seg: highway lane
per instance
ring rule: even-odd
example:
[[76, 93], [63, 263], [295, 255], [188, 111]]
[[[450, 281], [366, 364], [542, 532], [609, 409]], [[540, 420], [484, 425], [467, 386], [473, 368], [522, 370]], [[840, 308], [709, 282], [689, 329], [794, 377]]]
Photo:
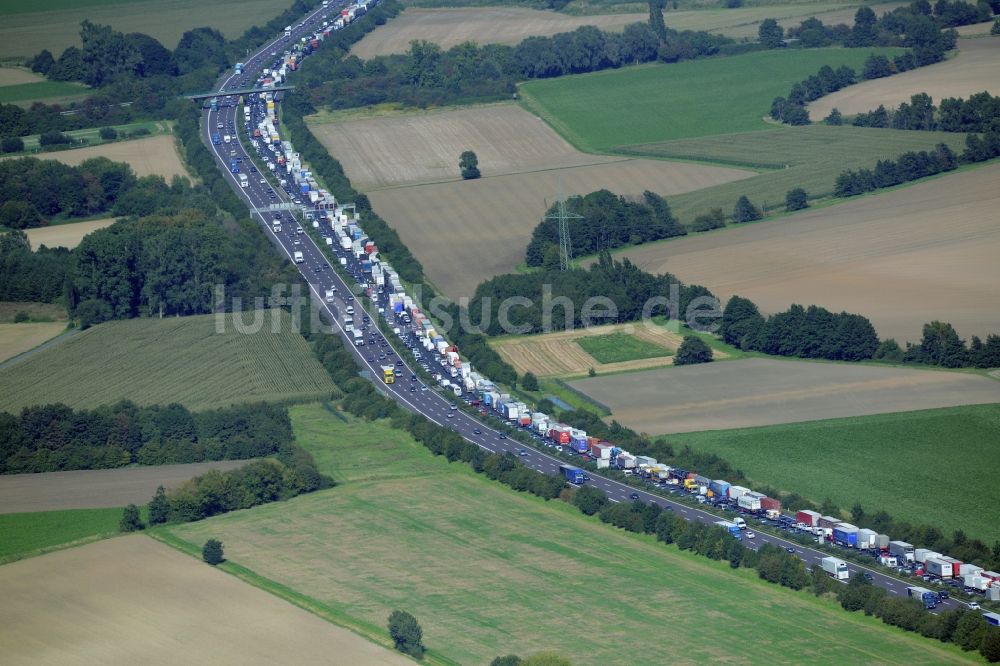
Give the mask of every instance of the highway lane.
[[[264, 210], [272, 203], [289, 203], [291, 198], [282, 188], [274, 188], [258, 174], [248, 173], [248, 188], [241, 187], [238, 176], [230, 172], [229, 161], [234, 156], [241, 159], [241, 171], [250, 169], [252, 159], [235, 136], [240, 132], [252, 142], [249, 130], [256, 126], [257, 115], [248, 126], [244, 121], [242, 109], [233, 105], [205, 113], [204, 139], [234, 190], [244, 199], [272, 242], [291, 262], [295, 251], [303, 252], [303, 261], [297, 266], [314, 299], [327, 314], [360, 366], [369, 371], [379, 389], [410, 411], [422, 414], [434, 423], [454, 429], [467, 440], [491, 452], [524, 452], [519, 459], [528, 467], [547, 474], [557, 474], [564, 461], [545, 452], [504, 437], [500, 431], [461, 410], [452, 409], [452, 404], [434, 388], [411, 390], [413, 371], [408, 362], [393, 354], [384, 361], [378, 360], [378, 353], [393, 349], [377, 324], [373, 321], [365, 329], [365, 347], [355, 347], [352, 336], [344, 330], [343, 317], [348, 305], [356, 306], [355, 320], [360, 323], [363, 310], [352, 298], [352, 289], [328, 263], [328, 259], [309, 233], [296, 233], [295, 224], [287, 212], [282, 213], [281, 232], [272, 232], [274, 214]], [[244, 63], [244, 75], [230, 75], [222, 81], [220, 88], [231, 88], [246, 78], [252, 85], [263, 68], [272, 66], [280, 54], [300, 37], [314, 32], [324, 15], [335, 16], [341, 6], [332, 3], [311, 13], [293, 28], [290, 40], [281, 35], [261, 48]], [[624, 502], [635, 492], [642, 501], [655, 503], [689, 520], [712, 524], [722, 518], [702, 509], [656, 495], [599, 475], [593, 475], [588, 484], [604, 491], [611, 501]], [[743, 542], [754, 549], [765, 543], [792, 550], [810, 567], [817, 566], [828, 553], [773, 535], [757, 531], [755, 539]], [[848, 562], [850, 572], [864, 570], [871, 574], [874, 583], [894, 594], [906, 596], [907, 583], [881, 573], [877, 570]], [[401, 362], [397, 369], [402, 376], [395, 384], [382, 384], [381, 364]], [[356, 276], [360, 276], [360, 267], [351, 254], [334, 245], [331, 249], [337, 257], [347, 259], [347, 269]], [[213, 145], [210, 135], [217, 131], [234, 135], [231, 144]], [[325, 289], [336, 287], [335, 298], [329, 304], [324, 297]], [[386, 294], [377, 294], [380, 305], [390, 312]], [[392, 326], [405, 327], [390, 314], [388, 320]], [[947, 600], [943, 607], [953, 607], [962, 602]]]

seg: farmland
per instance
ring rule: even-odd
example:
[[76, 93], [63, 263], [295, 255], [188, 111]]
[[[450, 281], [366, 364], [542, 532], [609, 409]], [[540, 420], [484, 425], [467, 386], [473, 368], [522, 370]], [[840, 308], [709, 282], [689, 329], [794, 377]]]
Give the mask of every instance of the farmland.
[[[621, 31], [626, 24], [648, 21], [648, 13], [630, 13], [573, 15], [513, 7], [477, 7], [415, 8], [411, 6], [405, 12], [382, 28], [371, 33], [352, 48], [352, 53], [363, 59], [407, 51], [412, 40], [421, 39], [437, 44], [446, 49], [466, 41], [473, 41], [480, 44], [514, 44], [529, 36], [548, 36], [556, 33], [572, 31], [581, 26], [595, 26], [606, 31]], [[804, 19], [813, 15], [829, 25], [852, 24], [856, 6], [843, 4], [792, 4], [719, 10], [715, 9], [668, 11], [666, 15], [667, 24], [674, 30], [704, 30], [736, 38], [757, 38], [759, 23], [766, 18], [775, 18], [784, 28], [796, 26]], [[875, 13], [880, 14], [903, 3], [872, 4]]]
[[364, 666], [413, 663], [401, 656], [369, 642], [197, 560], [142, 535], [130, 535], [0, 566], [0, 587], [4, 592], [4, 603], [0, 609], [0, 637], [6, 663], [132, 663], [139, 654], [145, 664], [196, 663], [326, 663], [335, 654], [338, 661]]
[[[898, 632], [860, 614], [848, 615], [829, 602], [762, 583], [753, 575], [654, 543], [651, 538], [618, 532], [558, 501], [546, 503], [476, 477], [463, 464], [452, 465], [423, 451], [424, 462], [414, 476], [398, 476], [401, 467], [389, 462], [387, 478], [379, 478], [378, 468], [361, 480], [350, 480], [356, 472], [337, 472], [341, 465], [353, 466], [357, 450], [350, 438], [333, 435], [299, 440], [327, 452], [322, 470], [346, 481], [337, 488], [274, 505], [168, 528], [171, 534], [198, 545], [211, 535], [224, 541], [229, 559], [310, 600], [327, 615], [363, 633], [381, 633], [388, 610], [405, 607], [421, 621], [426, 645], [458, 663], [485, 663], [498, 654], [554, 650], [571, 658], [574, 664], [655, 663], [647, 642], [634, 639], [655, 626], [657, 639], [667, 645], [682, 643], [686, 662], [739, 660], [775, 663], [837, 663], [860, 661], [872, 653], [896, 663], [942, 663], [964, 658], [960, 652]], [[382, 446], [401, 449], [405, 460], [414, 455], [409, 438], [398, 432]], [[753, 607], [766, 616], [767, 635], [781, 636], [780, 642], [762, 638], [760, 620], [745, 613]], [[322, 407], [293, 407], [295, 430], [304, 414], [322, 414]], [[691, 613], [692, 598], [705, 612]], [[835, 636], [837, 641], [816, 641], [816, 636]]]
[[100, 145], [45, 153], [37, 156], [41, 159], [52, 159], [71, 166], [76, 166], [88, 159], [96, 157], [105, 157], [116, 162], [125, 162], [129, 164], [137, 176], [160, 175], [169, 183], [173, 176], [178, 175], [191, 178], [176, 149], [174, 137], [169, 135], [163, 135], [117, 142]]
[[724, 301], [735, 294], [752, 299], [764, 312], [784, 311], [791, 303], [818, 304], [835, 311], [845, 310], [869, 316], [881, 337], [917, 341], [923, 324], [933, 320], [950, 321], [964, 338], [974, 335], [984, 336], [1000, 332], [1000, 312], [984, 304], [1000, 303], [1000, 265], [994, 260], [1000, 248], [1000, 229], [992, 222], [1000, 197], [995, 185], [1000, 179], [1000, 163], [948, 175], [908, 187], [847, 201], [834, 207], [816, 209], [715, 234], [702, 235], [631, 249], [622, 254], [652, 273], [668, 271], [689, 283], [703, 284]]
[[86, 94], [89, 89], [82, 84], [72, 82], [54, 81], [37, 82], [0, 86], [0, 103], [9, 104], [20, 104], [25, 105], [37, 101], [46, 101], [51, 103], [57, 101], [64, 101], [69, 98], [79, 97]]
[[683, 223], [689, 223], [697, 216], [717, 207], [729, 214], [740, 195], [748, 194], [753, 203], [766, 211], [783, 210], [786, 192], [800, 186], [812, 197], [832, 196], [837, 176], [845, 169], [872, 168], [878, 160], [893, 159], [908, 151], [932, 150], [937, 143], [946, 143], [959, 154], [964, 148], [965, 134], [865, 128], [846, 126], [809, 125], [798, 127], [785, 126], [768, 130], [632, 146], [622, 151], [645, 156], [695, 160], [753, 167], [764, 170], [750, 178], [684, 193], [670, 198], [671, 210]]
[[[434, 285], [453, 298], [470, 294], [481, 280], [508, 272], [521, 262], [531, 231], [561, 191], [571, 195], [606, 188], [622, 194], [640, 194], [647, 189], [666, 195], [698, 189], [750, 176], [750, 172], [733, 168], [638, 159], [613, 160], [578, 153], [537, 118], [512, 105], [494, 105], [454, 111], [354, 120], [327, 126], [313, 124], [333, 156], [344, 160], [345, 171], [353, 182], [382, 183], [384, 189], [368, 190], [374, 209], [393, 225], [425, 267]], [[468, 148], [478, 153], [483, 178], [473, 181], [458, 181], [457, 156]], [[389, 187], [444, 175], [453, 179], [446, 182]], [[347, 139], [360, 124], [360, 139]]]
[[228, 39], [237, 37], [254, 24], [261, 25], [285, 9], [270, 0], [219, 0], [209, 3], [192, 0], [88, 0], [84, 2], [61, 0], [44, 0], [40, 2], [5, 2], [0, 9], [3, 21], [0, 27], [0, 57], [29, 57], [46, 48], [57, 57], [68, 46], [80, 46], [79, 30], [81, 21], [87, 19], [94, 23], [109, 25], [124, 33], [143, 32], [157, 39], [168, 49], [173, 50], [185, 31], [202, 26], [218, 28]]
[[45, 80], [41, 75], [37, 74], [26, 68], [20, 67], [0, 67], [0, 87], [14, 86], [41, 82]]
[[53, 550], [113, 536], [119, 533], [119, 522], [122, 515], [122, 507], [114, 508], [84, 509], [22, 513], [0, 513], [0, 534], [4, 535], [0, 543], [0, 564], [37, 555]]
[[874, 365], [749, 358], [714, 363], [574, 380], [571, 386], [610, 408], [615, 419], [639, 431], [651, 433], [679, 433], [749, 427], [965, 405], [1000, 402], [1000, 382], [980, 375], [936, 370], [922, 370]]
[[177, 487], [189, 479], [214, 469], [222, 471], [233, 469], [246, 464], [247, 460], [224, 460], [199, 463], [130, 467], [125, 468], [5, 475], [0, 475], [0, 514], [11, 513], [53, 511], [59, 510], [121, 507], [129, 503], [146, 504], [161, 484], [168, 489]]
[[[1000, 440], [1000, 405], [992, 404], [744, 429], [685, 434], [668, 438], [671, 442], [720, 455], [745, 472], [754, 482], [765, 483], [801, 494], [821, 503], [826, 496], [842, 507], [849, 507], [858, 500], [869, 513], [882, 508], [899, 519], [960, 529], [989, 543], [1000, 540], [1000, 528], [991, 512], [982, 509], [1000, 503], [1000, 486], [994, 482], [1000, 470], [1000, 451], [995, 444]], [[929, 460], [939, 456], [945, 444], [948, 459], [955, 461], [964, 484], [977, 489], [975, 493], [956, 492], [954, 485], [940, 482], [940, 468], [934, 465], [906, 464], [905, 483], [901, 483], [900, 464], [905, 461]]]
[[82, 241], [83, 237], [92, 232], [109, 226], [115, 222], [117, 218], [105, 218], [101, 219], [34, 228], [25, 230], [32, 248], [36, 250], [43, 245], [50, 247], [59, 247], [74, 248]]
[[[507, 336], [491, 339], [490, 345], [521, 374], [529, 371], [541, 377], [553, 376], [566, 377], [585, 375], [590, 368], [602, 373], [649, 368], [672, 363], [672, 354], [681, 343], [682, 337], [665, 326], [649, 323], [633, 325], [620, 324], [526, 336]], [[720, 351], [717, 356], [725, 356]]]
[[810, 103], [808, 109], [811, 119], [816, 120], [824, 118], [835, 106], [844, 114], [850, 115], [871, 110], [882, 104], [889, 108], [898, 107], [901, 102], [909, 102], [911, 95], [923, 92], [929, 94], [937, 104], [946, 97], [968, 97], [972, 94], [986, 90], [995, 95], [1000, 94], [1000, 50], [995, 39], [962, 39], [958, 41], [959, 54], [943, 62], [907, 72], [885, 79], [864, 82], [838, 91]]
[[519, 86], [525, 105], [544, 119], [579, 149], [592, 152], [613, 151], [617, 147], [686, 138], [754, 131], [771, 127], [762, 117], [767, 113], [774, 97], [787, 95], [791, 85], [815, 73], [822, 65], [849, 65], [859, 72], [865, 59], [873, 52], [895, 54], [899, 49], [807, 49], [791, 54], [778, 51], [764, 51], [734, 57], [686, 61], [667, 65], [648, 65], [528, 82]]
[[66, 321], [60, 322], [34, 322], [10, 323], [0, 323], [0, 362], [5, 361], [33, 348], [58, 335], [66, 329]]
[[[76, 408], [90, 408], [126, 399], [145, 405], [178, 402], [192, 409], [205, 409], [256, 401], [296, 401], [326, 398], [336, 389], [300, 334], [294, 330], [289, 315], [282, 313], [277, 322], [272, 311], [260, 312], [262, 325], [252, 333], [238, 333], [229, 314], [223, 320], [225, 333], [216, 333], [216, 317], [212, 315], [179, 318], [114, 321], [97, 326], [0, 370], [0, 409], [17, 412], [24, 406], [60, 402]], [[255, 315], [247, 313], [244, 318], [249, 327]]]

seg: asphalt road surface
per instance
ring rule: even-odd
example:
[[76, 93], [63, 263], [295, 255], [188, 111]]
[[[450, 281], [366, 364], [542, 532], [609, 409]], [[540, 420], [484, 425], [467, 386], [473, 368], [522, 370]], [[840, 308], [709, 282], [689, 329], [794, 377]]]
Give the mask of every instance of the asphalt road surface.
[[[364, 310], [353, 300], [351, 288], [329, 264], [321, 249], [308, 233], [298, 233], [288, 211], [282, 212], [281, 232], [272, 231], [275, 214], [266, 210], [273, 203], [291, 203], [293, 196], [280, 188], [274, 188], [258, 173], [248, 172], [248, 187], [241, 187], [239, 176], [230, 171], [230, 160], [237, 157], [241, 173], [249, 171], [253, 162], [236, 135], [240, 133], [252, 143], [252, 132], [265, 108], [255, 102], [251, 123], [245, 123], [242, 107], [238, 107], [234, 96], [229, 107], [220, 105], [217, 111], [205, 111], [204, 139], [233, 188], [243, 198], [274, 244], [292, 261], [295, 252], [302, 252], [303, 260], [297, 265], [314, 298], [328, 314], [361, 367], [368, 370], [379, 388], [405, 408], [423, 415], [434, 423], [458, 431], [466, 440], [492, 452], [522, 452], [519, 459], [529, 468], [548, 474], [559, 474], [559, 467], [564, 461], [511, 439], [501, 438], [501, 432], [460, 410], [451, 409], [452, 404], [433, 388], [422, 390], [420, 381], [411, 381], [413, 371], [406, 361], [388, 352], [392, 349], [376, 323], [367, 324], [364, 333], [365, 346], [355, 347], [353, 336], [344, 330], [343, 319], [347, 305], [355, 306], [355, 322], [360, 323]], [[220, 82], [220, 90], [248, 87], [258, 78], [262, 69], [271, 68], [290, 45], [319, 28], [325, 15], [336, 16], [341, 4], [331, 4], [308, 15], [293, 28], [290, 40], [282, 34], [245, 61], [243, 75], [232, 74]], [[712, 524], [722, 518], [705, 511], [594, 474], [587, 484], [602, 489], [612, 501], [628, 501], [633, 492], [643, 501], [655, 503], [689, 520]], [[746, 546], [756, 548], [765, 543], [792, 550], [810, 567], [818, 566], [827, 553], [773, 535], [757, 532], [755, 539], [743, 539]], [[889, 593], [906, 596], [908, 584], [869, 568], [847, 562], [851, 574], [863, 569], [870, 573], [873, 583], [887, 589]], [[347, 259], [347, 269], [355, 276], [360, 276], [362, 270], [349, 251], [343, 251], [335, 244], [331, 249], [340, 257]], [[381, 364], [395, 364], [399, 378], [395, 384], [383, 385]], [[233, 135], [232, 143], [214, 145], [211, 137], [214, 132]], [[391, 313], [386, 294], [376, 293], [379, 304]], [[963, 602], [948, 598], [939, 608], [954, 608]], [[331, 303], [326, 301], [325, 291], [332, 287], [337, 288]], [[269, 157], [270, 151], [259, 149], [259, 142], [254, 150]], [[391, 325], [403, 327], [400, 322], [390, 321]], [[378, 358], [384, 352], [386, 359]]]

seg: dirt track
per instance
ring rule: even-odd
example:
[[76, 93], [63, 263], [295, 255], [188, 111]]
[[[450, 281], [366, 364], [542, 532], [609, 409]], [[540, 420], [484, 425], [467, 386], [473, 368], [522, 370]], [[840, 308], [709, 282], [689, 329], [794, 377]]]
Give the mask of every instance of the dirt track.
[[736, 428], [973, 404], [1000, 402], [1000, 382], [976, 375], [950, 372], [858, 365], [763, 359], [744, 359], [709, 364], [653, 370], [645, 372], [584, 379], [572, 382], [572, 386], [611, 408], [613, 418], [642, 432], [662, 434]]
[[958, 43], [959, 53], [946, 61], [886, 78], [862, 82], [818, 99], [807, 106], [812, 121], [816, 121], [826, 117], [835, 106], [842, 113], [850, 115], [875, 109], [881, 104], [889, 108], [896, 108], [903, 102], [909, 102], [912, 95], [925, 92], [931, 96], [936, 104], [946, 97], [968, 97], [972, 94], [986, 90], [994, 95], [1000, 94], [1000, 38], [960, 39]]
[[312, 664], [405, 665], [413, 662], [210, 566], [145, 536], [135, 535], [116, 538], [0, 566], [0, 640], [5, 665], [26, 664]]
[[185, 481], [212, 469], [227, 470], [241, 466], [248, 461], [213, 461], [204, 463], [135, 467], [104, 470], [88, 470], [10, 475], [0, 475], [0, 513], [34, 512], [67, 509], [120, 507], [130, 503], [142, 504], [149, 501], [160, 484], [169, 489], [179, 486]]
[[951, 322], [964, 338], [1000, 333], [1000, 231], [995, 213], [1000, 207], [1000, 164], [992, 164], [968, 172], [953, 174], [890, 192], [853, 199], [832, 207], [806, 211], [792, 216], [715, 233], [641, 247], [623, 254], [650, 272], [670, 272], [685, 282], [705, 285], [724, 301], [734, 294], [752, 299], [765, 313], [783, 310], [793, 303], [821, 305], [833, 311], [845, 310], [869, 316], [881, 337], [893, 337], [900, 341], [918, 341], [924, 323], [936, 320]]

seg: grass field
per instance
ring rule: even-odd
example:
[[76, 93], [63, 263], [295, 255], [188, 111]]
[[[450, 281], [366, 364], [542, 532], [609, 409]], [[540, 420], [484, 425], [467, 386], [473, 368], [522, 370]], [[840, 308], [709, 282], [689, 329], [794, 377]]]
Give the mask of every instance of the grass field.
[[0, 87], [19, 85], [42, 82], [45, 78], [24, 67], [0, 67]]
[[52, 550], [112, 536], [118, 533], [119, 521], [122, 515], [122, 507], [110, 508], [86, 509], [0, 514], [0, 564], [40, 554]]
[[1000, 94], [1000, 47], [994, 39], [961, 39], [958, 43], [959, 53], [946, 61], [875, 81], [867, 81], [820, 98], [807, 107], [812, 120], [824, 119], [834, 107], [838, 108], [842, 113], [851, 115], [874, 109], [881, 104], [889, 108], [897, 107], [903, 102], [909, 102], [911, 95], [924, 92], [930, 95], [937, 105], [942, 98], [953, 97], [968, 98], [971, 94], [987, 91], [994, 95]]
[[0, 567], [0, 587], [5, 597], [0, 609], [0, 638], [6, 664], [123, 664], [141, 661], [148, 664], [207, 663], [234, 664], [263, 663], [304, 664], [337, 663], [365, 666], [403, 666], [414, 662], [365, 640], [225, 573], [233, 568], [224, 563], [218, 569], [143, 535], [128, 535]]
[[[621, 194], [640, 194], [647, 189], [669, 196], [751, 176], [752, 172], [735, 168], [655, 160], [610, 158], [580, 153], [538, 119], [517, 106], [507, 104], [420, 114], [401, 114], [311, 125], [333, 156], [343, 161], [346, 173], [355, 183], [383, 188], [367, 191], [375, 210], [393, 226], [423, 264], [433, 284], [453, 298], [471, 294], [483, 279], [511, 271], [521, 262], [531, 233], [548, 206], [562, 194], [584, 194], [604, 187]], [[477, 152], [483, 177], [474, 181], [460, 181], [456, 157], [466, 148]], [[427, 184], [418, 182], [447, 178], [446, 182]]]
[[609, 335], [578, 338], [577, 342], [585, 351], [600, 363], [605, 364], [644, 359], [671, 356], [673, 352], [663, 347], [624, 333], [614, 333]]
[[[1000, 404], [990, 404], [755, 428], [675, 435], [669, 441], [720, 455], [745, 472], [754, 481], [797, 492], [821, 503], [827, 496], [846, 509], [858, 501], [869, 511], [884, 509], [896, 518], [941, 526], [948, 533], [955, 528], [991, 543], [1000, 539], [1000, 527], [993, 512], [984, 508], [1000, 504], [1000, 484], [995, 483], [1000, 467]], [[948, 460], [947, 466], [962, 478], [962, 486], [942, 482], [940, 465], [923, 463], [934, 460]], [[963, 492], [963, 487], [976, 488], [976, 493]]]
[[88, 88], [82, 84], [72, 82], [52, 81], [37, 82], [0, 86], [0, 102], [5, 104], [22, 103], [78, 96], [86, 94]]
[[[941, 663], [968, 659], [958, 651], [894, 630], [860, 614], [847, 615], [830, 602], [763, 583], [754, 574], [658, 545], [650, 538], [613, 530], [557, 501], [548, 504], [473, 475], [466, 466], [421, 453], [424, 461], [413, 476], [405, 476], [415, 445], [399, 432], [382, 446], [400, 449], [402, 464], [392, 458], [361, 480], [355, 480], [358, 449], [349, 437], [301, 438], [316, 453], [325, 450], [323, 468], [345, 482], [335, 489], [169, 529], [171, 533], [195, 545], [214, 535], [225, 543], [227, 558], [272, 581], [273, 588], [310, 597], [322, 613], [361, 632], [384, 632], [385, 617], [392, 608], [406, 608], [421, 621], [425, 644], [457, 663], [482, 664], [500, 654], [554, 650], [572, 659], [574, 664], [657, 664], [664, 656], [638, 637], [654, 633], [660, 645], [678, 645], [686, 662], [855, 663], [875, 655], [887, 663]], [[323, 414], [322, 407], [306, 406], [291, 410], [297, 432], [302, 418]], [[816, 639], [836, 635], [837, 641]]]
[[[119, 132], [119, 136], [124, 136], [141, 128], [149, 131], [151, 135], [168, 134], [172, 132], [172, 121], [140, 121], [138, 122], [111, 126]], [[100, 136], [100, 126], [75, 130], [71, 130], [62, 133], [78, 140], [86, 140], [88, 148], [107, 143]], [[26, 153], [30, 153], [43, 160], [48, 152], [61, 152], [59, 151], [40, 151], [38, 134], [21, 137], [24, 143]]]
[[253, 25], [262, 25], [286, 8], [286, 3], [276, 4], [271, 0], [219, 0], [209, 3], [190, 0], [53, 0], [32, 3], [9, 0], [1, 4], [0, 13], [4, 18], [0, 31], [0, 57], [30, 57], [47, 48], [57, 57], [69, 46], [80, 46], [79, 30], [81, 21], [87, 19], [96, 24], [110, 25], [123, 33], [143, 32], [157, 39], [169, 50], [174, 49], [185, 31], [202, 26], [217, 28], [229, 39], [236, 38]]
[[994, 259], [1000, 251], [1000, 230], [993, 221], [1000, 202], [1000, 164], [991, 164], [894, 190], [743, 227], [630, 249], [622, 254], [649, 272], [670, 272], [685, 282], [705, 285], [724, 301], [736, 294], [752, 299], [764, 312], [784, 311], [791, 303], [818, 304], [831, 310], [855, 312], [870, 317], [881, 337], [918, 341], [924, 323], [935, 320], [950, 321], [965, 339], [975, 334], [983, 338], [1000, 330], [1000, 310], [986, 305], [1000, 302], [1000, 264]]
[[[336, 389], [303, 338], [293, 329], [289, 315], [282, 313], [278, 322], [271, 311], [265, 311], [259, 332], [243, 334], [236, 331], [229, 316], [225, 317], [224, 333], [216, 333], [216, 316], [210, 315], [183, 318], [147, 319], [108, 322], [83, 332], [61, 343], [25, 358], [0, 371], [0, 409], [15, 412], [28, 405], [62, 402], [76, 408], [89, 408], [126, 399], [145, 405], [178, 402], [197, 410], [255, 401], [297, 401], [326, 398]], [[254, 316], [248, 313], [244, 319], [249, 325]], [[271, 333], [272, 323], [280, 332]]]
[[571, 386], [610, 408], [615, 419], [639, 431], [653, 434], [695, 432], [910, 411], [942, 407], [1000, 402], [1000, 382], [977, 374], [874, 365], [747, 358], [714, 363], [582, 379], [570, 382]]
[[[810, 49], [793, 52], [765, 51], [734, 57], [688, 61], [666, 65], [648, 65], [525, 83], [519, 86], [525, 105], [548, 122], [561, 134], [581, 150], [593, 152], [611, 151], [621, 146], [766, 129], [770, 126], [763, 120], [775, 96], [786, 96], [791, 85], [815, 73], [823, 64], [835, 67], [846, 64], [858, 70], [872, 51], [867, 49]], [[899, 50], [883, 49], [875, 52], [891, 54]]]
[[68, 319], [64, 305], [34, 302], [14, 302], [0, 301], [0, 323], [13, 323], [18, 314], [22, 312], [27, 313], [30, 322], [49, 322], [60, 321], [64, 322]]
[[181, 160], [172, 135], [162, 135], [131, 140], [111, 142], [99, 145], [37, 154], [32, 157], [53, 160], [72, 166], [76, 166], [88, 159], [96, 157], [105, 157], [113, 161], [128, 163], [138, 176], [157, 175], [163, 176], [168, 183], [176, 175], [192, 178]]
[[83, 237], [94, 231], [107, 227], [116, 222], [117, 218], [100, 219], [41, 227], [25, 230], [32, 248], [36, 250], [43, 245], [50, 247], [58, 247], [75, 248], [82, 241]]

